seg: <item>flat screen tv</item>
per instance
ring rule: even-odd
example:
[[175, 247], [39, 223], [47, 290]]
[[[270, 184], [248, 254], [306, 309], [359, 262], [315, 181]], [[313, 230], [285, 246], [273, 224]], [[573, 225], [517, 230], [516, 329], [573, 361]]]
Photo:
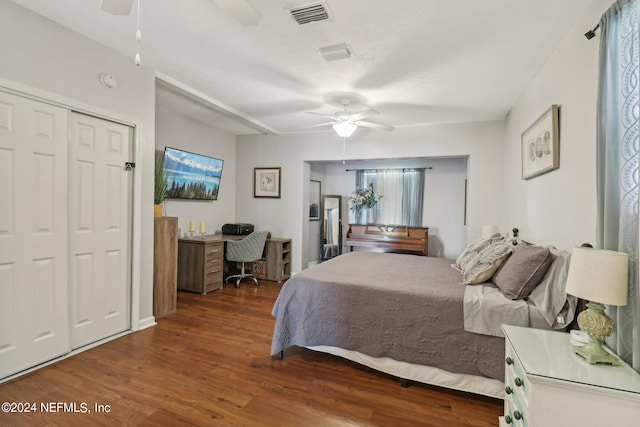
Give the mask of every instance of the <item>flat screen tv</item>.
[[167, 188], [167, 198], [180, 199], [205, 200], [217, 200], [220, 186], [223, 166], [223, 160], [218, 159], [181, 150], [165, 146], [163, 166], [168, 181]]

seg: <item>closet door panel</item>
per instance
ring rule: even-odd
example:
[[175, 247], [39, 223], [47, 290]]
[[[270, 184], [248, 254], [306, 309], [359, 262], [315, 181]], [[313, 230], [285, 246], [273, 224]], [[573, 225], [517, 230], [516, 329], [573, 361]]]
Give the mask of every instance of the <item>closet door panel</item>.
[[130, 301], [131, 285], [130, 262], [132, 203], [132, 172], [125, 170], [125, 162], [132, 161], [133, 141], [133, 128], [98, 118], [72, 112], [71, 123], [69, 195], [70, 199], [70, 253], [71, 269], [75, 272], [70, 279], [71, 304], [71, 340], [73, 349], [130, 329]]
[[68, 247], [67, 206], [68, 132], [68, 111], [61, 108], [0, 91], [0, 378], [13, 374], [66, 353], [70, 348], [68, 325], [67, 259]]

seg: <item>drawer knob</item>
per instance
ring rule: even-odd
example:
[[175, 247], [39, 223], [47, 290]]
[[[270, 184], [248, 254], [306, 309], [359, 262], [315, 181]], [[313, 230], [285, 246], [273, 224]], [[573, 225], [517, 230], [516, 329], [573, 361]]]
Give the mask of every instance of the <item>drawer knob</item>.
[[513, 393], [513, 389], [509, 386], [506, 386], [505, 389], [506, 394], [511, 394]]
[[505, 361], [507, 365], [513, 365], [513, 359], [510, 357], [506, 357]]
[[512, 419], [510, 415], [506, 415], [504, 419], [507, 424], [511, 424], [513, 420]]
[[524, 383], [522, 379], [518, 377], [516, 377], [515, 380], [515, 385], [519, 387], [523, 386]]
[[515, 410], [513, 416], [516, 420], [520, 420], [523, 419], [522, 413], [520, 411], [516, 410], [516, 412]]

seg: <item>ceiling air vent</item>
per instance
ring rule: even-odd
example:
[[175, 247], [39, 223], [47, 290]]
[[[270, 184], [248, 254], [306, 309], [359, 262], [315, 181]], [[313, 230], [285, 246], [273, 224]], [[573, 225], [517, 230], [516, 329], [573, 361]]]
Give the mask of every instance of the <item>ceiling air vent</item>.
[[290, 10], [291, 15], [296, 22], [301, 25], [317, 21], [320, 21], [329, 19], [329, 16], [327, 8], [324, 3], [320, 2], [321, 3], [315, 3], [291, 9]]

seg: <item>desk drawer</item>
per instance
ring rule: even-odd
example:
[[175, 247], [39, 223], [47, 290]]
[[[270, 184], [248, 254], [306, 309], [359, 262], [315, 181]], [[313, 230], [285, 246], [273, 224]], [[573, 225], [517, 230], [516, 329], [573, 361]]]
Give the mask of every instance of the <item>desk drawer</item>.
[[217, 242], [215, 243], [206, 244], [204, 250], [204, 255], [205, 263], [209, 264], [208, 263], [216, 261], [220, 263], [222, 262], [223, 258], [224, 247], [222, 242]]

